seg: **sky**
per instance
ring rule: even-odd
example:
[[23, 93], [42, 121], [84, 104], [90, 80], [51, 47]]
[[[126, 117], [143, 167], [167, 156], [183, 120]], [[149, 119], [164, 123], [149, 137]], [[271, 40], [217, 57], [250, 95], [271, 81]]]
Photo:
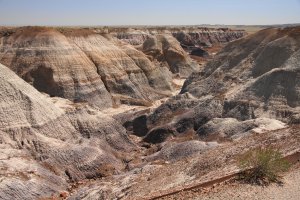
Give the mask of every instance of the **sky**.
[[100, 26], [109, 25], [185, 25], [218, 24], [235, 25], [262, 25], [277, 24], [300, 23], [300, 0], [0, 0], [0, 25], [14, 25], [18, 26], [23, 25], [67, 26], [93, 26], [98, 25]]

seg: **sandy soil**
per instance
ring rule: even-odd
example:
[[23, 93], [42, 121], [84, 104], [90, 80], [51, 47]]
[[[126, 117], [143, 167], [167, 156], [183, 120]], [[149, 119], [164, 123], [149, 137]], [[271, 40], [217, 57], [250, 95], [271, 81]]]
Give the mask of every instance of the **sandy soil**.
[[188, 199], [199, 200], [224, 200], [228, 199], [233, 200], [300, 200], [300, 165], [299, 163], [292, 167], [292, 168], [289, 172], [284, 175], [283, 180], [283, 184], [273, 184], [264, 187], [256, 185], [245, 184], [235, 181], [231, 181], [212, 186], [213, 187], [207, 188], [182, 192], [173, 196], [163, 198], [161, 199], [184, 200]]

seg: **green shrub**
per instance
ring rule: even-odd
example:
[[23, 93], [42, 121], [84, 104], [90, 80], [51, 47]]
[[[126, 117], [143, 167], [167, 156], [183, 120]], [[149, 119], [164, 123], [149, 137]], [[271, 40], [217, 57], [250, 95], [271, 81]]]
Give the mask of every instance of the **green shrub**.
[[240, 179], [247, 182], [252, 184], [267, 185], [272, 182], [280, 182], [280, 173], [287, 171], [290, 167], [290, 163], [283, 159], [283, 155], [277, 150], [270, 148], [257, 148], [247, 152], [238, 158], [239, 167], [243, 170], [242, 171], [239, 176]]

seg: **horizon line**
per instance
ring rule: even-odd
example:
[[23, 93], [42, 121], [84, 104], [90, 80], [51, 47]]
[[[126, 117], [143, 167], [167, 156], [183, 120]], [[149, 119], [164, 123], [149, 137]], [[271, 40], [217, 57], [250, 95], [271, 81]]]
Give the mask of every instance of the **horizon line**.
[[40, 25], [28, 24], [20, 25], [12, 24], [8, 25], [4, 24], [0, 24], [0, 27], [143, 27], [141, 26], [150, 27], [168, 27], [172, 26], [176, 27], [191, 26], [263, 26], [281, 26], [286, 25], [284, 26], [293, 25], [300, 25], [300, 22], [294, 22], [296, 23], [292, 23], [266, 24], [187, 24], [183, 25], [185, 24], [178, 25], [180, 24], [174, 25], [176, 24], [157, 25], [153, 24], [149, 25], [145, 24], [135, 24], [129, 25], [131, 24], [125, 25], [50, 25], [52, 24], [46, 25]]

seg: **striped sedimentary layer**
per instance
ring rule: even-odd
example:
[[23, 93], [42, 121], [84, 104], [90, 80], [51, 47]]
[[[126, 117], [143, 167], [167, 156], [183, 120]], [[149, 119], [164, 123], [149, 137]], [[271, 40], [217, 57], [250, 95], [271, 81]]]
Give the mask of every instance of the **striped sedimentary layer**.
[[8, 67], [40, 91], [47, 93], [52, 96], [56, 96], [66, 98], [76, 102], [87, 102], [100, 108], [111, 107], [113, 103], [126, 100], [126, 103], [148, 104], [152, 101], [168, 95], [173, 90], [169, 79], [170, 73], [165, 70], [158, 65], [153, 63], [142, 53], [129, 46], [125, 46], [117, 42], [110, 41], [106, 38], [91, 31], [83, 30], [77, 30], [59, 31], [54, 29], [35, 27], [26, 27], [24, 28], [11, 29], [1, 36], [0, 43], [0, 62]]

